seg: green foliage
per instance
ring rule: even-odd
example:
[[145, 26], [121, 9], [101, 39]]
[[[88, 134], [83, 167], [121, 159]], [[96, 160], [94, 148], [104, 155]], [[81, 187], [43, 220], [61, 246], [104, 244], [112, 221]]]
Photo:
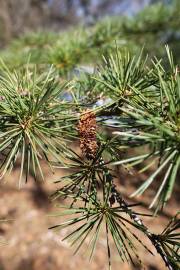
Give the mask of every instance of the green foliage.
[[132, 18], [126, 17], [120, 17], [106, 18], [86, 30], [81, 27], [78, 31], [71, 29], [66, 33], [47, 33], [45, 32], [29, 33], [17, 40], [12, 42], [9, 48], [1, 53], [1, 56], [10, 68], [19, 67], [26, 64], [30, 54], [30, 62], [38, 64], [38, 66], [45, 65], [54, 64], [60, 72], [61, 75], [65, 75], [69, 71], [71, 71], [78, 63], [86, 62], [99, 61], [101, 53], [105, 55], [116, 47], [114, 41], [115, 39], [119, 47], [127, 48], [134, 53], [143, 46], [145, 45], [145, 53], [152, 55], [156, 50], [156, 54], [163, 55], [162, 45], [169, 41], [170, 36], [173, 45], [178, 57], [178, 31], [180, 24], [180, 16], [179, 1], [173, 1], [172, 5], [166, 6], [162, 4], [156, 4], [149, 7]]
[[167, 27], [171, 27], [172, 24], [177, 25], [179, 24], [179, 19], [177, 15], [177, 19], [178, 20], [173, 20], [173, 16], [177, 13], [178, 14], [179, 10], [178, 9], [178, 1], [171, 6], [164, 5], [163, 3], [157, 3], [156, 5], [152, 5], [147, 7], [134, 18], [133, 18], [126, 23], [124, 25], [125, 30], [129, 32], [133, 32], [138, 33], [136, 32], [142, 33], [140, 32], [145, 33], [146, 31], [151, 32], [158, 32], [163, 30], [167, 28]]
[[[141, 261], [138, 255], [134, 242], [138, 242], [151, 253], [152, 253], [141, 241], [131, 228], [139, 229], [141, 227], [122, 214], [126, 212], [122, 206], [114, 206], [110, 203], [112, 194], [111, 190], [112, 188], [112, 177], [107, 170], [106, 166], [102, 160], [103, 151], [105, 147], [99, 148], [99, 150], [93, 160], [84, 160], [74, 152], [71, 152], [68, 156], [71, 161], [66, 168], [74, 168], [75, 172], [63, 178], [58, 182], [63, 183], [63, 187], [57, 191], [53, 196], [54, 199], [61, 198], [68, 198], [72, 200], [70, 209], [53, 214], [56, 216], [60, 215], [64, 216], [73, 215], [73, 217], [58, 225], [53, 226], [49, 229], [53, 229], [55, 228], [60, 229], [73, 226], [73, 230], [62, 240], [68, 240], [71, 244], [76, 246], [75, 253], [81, 248], [86, 239], [89, 239], [88, 248], [87, 252], [88, 252], [91, 258], [94, 252], [99, 235], [102, 227], [106, 228], [107, 245], [109, 261], [109, 267], [111, 264], [111, 256], [109, 239], [111, 236], [119, 254], [123, 262], [126, 261], [134, 264], [134, 255], [141, 265]], [[81, 202], [81, 207], [75, 207], [74, 205], [77, 200], [80, 205]], [[102, 188], [102, 194], [98, 192], [98, 188]]]
[[130, 166], [139, 165], [145, 161], [150, 160], [149, 164], [146, 163], [144, 168], [141, 168], [141, 172], [143, 172], [155, 164], [159, 158], [158, 167], [155, 171], [141, 186], [133, 195], [139, 195], [143, 193], [160, 173], [164, 170], [164, 177], [157, 193], [151, 205], [152, 207], [157, 200], [164, 204], [170, 198], [180, 164], [179, 145], [180, 140], [179, 125], [180, 99], [180, 93], [179, 74], [177, 69], [174, 65], [172, 56], [167, 47], [167, 52], [171, 69], [168, 73], [157, 59], [152, 70], [146, 66], [145, 62], [141, 62], [141, 58], [136, 59], [127, 55], [117, 54], [116, 58], [111, 57], [100, 74], [100, 80], [97, 78], [106, 88], [111, 92], [111, 97], [116, 100], [114, 106], [118, 107], [120, 116], [116, 113], [117, 118], [115, 135], [116, 134], [120, 147], [132, 148], [142, 146], [148, 146], [147, 154], [137, 155], [134, 153], [135, 156], [114, 162], [113, 165], [128, 164]]
[[83, 29], [79, 29], [79, 31], [74, 32], [74, 30], [71, 34], [70, 30], [67, 34], [62, 35], [60, 40], [56, 42], [54, 46], [51, 47], [49, 52], [48, 53], [48, 63], [50, 63], [54, 65], [62, 75], [66, 73], [70, 70], [72, 70], [76, 63], [81, 62], [85, 52], [87, 51], [87, 47], [85, 43], [86, 41], [86, 33]]
[[65, 90], [66, 83], [59, 84], [56, 78], [56, 75], [51, 68], [48, 74], [45, 73], [40, 76], [36, 76], [36, 69], [32, 74], [28, 69], [23, 72], [18, 72], [10, 73], [8, 69], [3, 65], [4, 71], [1, 71], [0, 82], [0, 94], [1, 98], [0, 105], [0, 123], [1, 127], [0, 142], [0, 148], [2, 157], [1, 164], [1, 179], [9, 169], [10, 172], [20, 154], [21, 158], [20, 185], [22, 178], [23, 172], [25, 169], [27, 179], [31, 168], [36, 179], [36, 169], [37, 167], [42, 177], [43, 175], [40, 163], [40, 160], [44, 158], [49, 164], [49, 158], [54, 158], [57, 160], [62, 161], [62, 153], [65, 147], [65, 142], [69, 137], [73, 135], [73, 130], [68, 130], [68, 127], [72, 125], [72, 120], [76, 118], [70, 115], [69, 111], [69, 107], [73, 105], [60, 98], [60, 94]]
[[[167, 266], [169, 270], [177, 269], [179, 231], [173, 235], [170, 230], [179, 230], [179, 219], [175, 218], [175, 225], [170, 225], [160, 235], [150, 232], [139, 217], [145, 215], [134, 211], [133, 207], [124, 200], [114, 184], [114, 165], [128, 164], [128, 166], [136, 166], [150, 160], [149, 164], [145, 164], [140, 171], [144, 171], [157, 162], [157, 167], [147, 180], [135, 191], [134, 195], [141, 194], [150, 186], [160, 172], [164, 172], [164, 177], [151, 206], [153, 206], [158, 199], [157, 210], [170, 198], [180, 166], [179, 129], [180, 81], [178, 69], [174, 63], [172, 55], [167, 46], [168, 69], [156, 58], [152, 60], [152, 65], [148, 66], [147, 59], [143, 59], [142, 52], [136, 56], [120, 51], [116, 48], [115, 56], [110, 55], [93, 75], [84, 76], [82, 85], [81, 79], [73, 80], [69, 83], [59, 81], [59, 74], [52, 68], [40, 75], [36, 74], [36, 69], [22, 69], [11, 73], [3, 63], [1, 68], [0, 85], [0, 122], [1, 178], [11, 171], [19, 158], [20, 162], [20, 170], [19, 185], [23, 183], [23, 179], [27, 180], [30, 173], [36, 178], [39, 173], [43, 179], [43, 170], [41, 166], [41, 160], [46, 160], [52, 170], [56, 168], [63, 168], [73, 172], [57, 181], [61, 187], [52, 195], [52, 199], [65, 198], [70, 198], [69, 209], [59, 215], [73, 214], [72, 218], [52, 228], [62, 228], [72, 225], [74, 229], [66, 237], [78, 251], [84, 242], [91, 237], [88, 250], [91, 258], [94, 252], [101, 229], [105, 228], [106, 232], [109, 267], [111, 267], [111, 238], [122, 260], [135, 264], [134, 258], [142, 264], [137, 251], [136, 242], [138, 242], [151, 252], [141, 241], [137, 232], [143, 233], [150, 241]], [[79, 135], [83, 147], [88, 147], [84, 153], [88, 153], [93, 146], [92, 139], [98, 147], [94, 155], [80, 156], [67, 145], [75, 140]], [[99, 106], [97, 102], [100, 89], [104, 90], [99, 97], [108, 99], [107, 104]], [[147, 149], [147, 154], [137, 154], [136, 149], [145, 145]], [[83, 109], [89, 106], [93, 112], [87, 117]], [[98, 118], [97, 124], [101, 130], [96, 130], [95, 120], [96, 114]], [[121, 150], [126, 151], [126, 157], [122, 159]], [[86, 89], [87, 84], [92, 87], [93, 93]], [[135, 149], [129, 158], [128, 149]], [[70, 101], [65, 100], [66, 94], [70, 95]], [[87, 92], [87, 98], [81, 98]], [[115, 125], [110, 121], [117, 120]], [[113, 129], [109, 135], [109, 128]], [[91, 108], [94, 102], [95, 109]], [[77, 125], [79, 120], [82, 125]]]
[[[42, 160], [47, 162], [53, 173], [58, 167], [67, 170], [67, 175], [56, 181], [58, 188], [51, 196], [52, 200], [67, 199], [67, 209], [54, 214], [58, 216], [72, 216], [63, 222], [51, 227], [59, 229], [71, 226], [72, 230], [65, 237], [75, 248], [75, 252], [79, 250], [85, 242], [89, 241], [87, 250], [92, 258], [101, 231], [106, 231], [107, 252], [109, 263], [111, 269], [111, 246], [113, 242], [121, 259], [133, 264], [137, 261], [142, 264], [138, 254], [137, 243], [143, 246], [148, 252], [153, 253], [141, 241], [141, 233], [148, 239], [169, 270], [177, 270], [179, 266], [179, 216], [175, 216], [161, 234], [152, 232], [139, 217], [149, 215], [145, 213], [140, 213], [133, 208], [138, 204], [130, 204], [125, 201], [115, 184], [115, 166], [123, 166], [129, 169], [134, 168], [141, 173], [147, 172], [147, 177], [132, 195], [141, 195], [155, 183], [160, 184], [150, 206], [155, 208], [156, 213], [163, 208], [173, 193], [174, 186], [177, 182], [180, 169], [180, 81], [179, 68], [168, 46], [166, 50], [160, 45], [168, 26], [175, 36], [180, 22], [177, 16], [179, 11], [177, 2], [172, 6], [166, 7], [161, 4], [153, 6], [132, 18], [118, 18], [106, 19], [87, 29], [80, 28], [76, 31], [72, 30], [63, 34], [45, 33], [29, 34], [14, 42], [2, 55], [6, 61], [6, 65], [2, 62], [0, 70], [0, 178], [11, 172], [17, 163], [20, 163], [19, 186], [31, 175], [36, 179], [43, 178]], [[91, 64], [93, 72], [87, 72], [86, 68], [74, 69], [80, 63]], [[75, 146], [76, 140], [80, 141], [81, 154], [77, 153]], [[149, 43], [143, 50], [141, 48], [145, 41]], [[151, 56], [145, 56], [148, 50]], [[94, 69], [94, 62], [99, 65]], [[154, 49], [158, 54], [154, 56]], [[101, 60], [100, 54], [104, 55]]]
[[158, 239], [160, 243], [161, 247], [169, 260], [171, 261], [173, 268], [173, 269], [178, 270], [180, 266], [180, 254], [179, 250], [180, 248], [179, 235], [178, 231], [180, 226], [180, 221], [178, 217], [179, 215], [179, 213], [177, 213], [177, 215], [171, 219], [169, 223], [165, 228], [162, 233], [157, 236]]

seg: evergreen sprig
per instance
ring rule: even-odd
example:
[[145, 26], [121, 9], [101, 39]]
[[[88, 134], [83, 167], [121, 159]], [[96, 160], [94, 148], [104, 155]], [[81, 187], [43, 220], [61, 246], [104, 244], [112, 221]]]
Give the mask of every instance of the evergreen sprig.
[[[135, 242], [139, 242], [145, 249], [153, 255], [152, 251], [144, 245], [142, 241], [137, 234], [137, 230], [144, 234], [149, 240], [163, 260], [169, 270], [177, 270], [179, 263], [179, 229], [180, 229], [178, 216], [174, 217], [161, 234], [153, 234], [143, 222], [140, 216], [146, 216], [147, 214], [138, 213], [133, 207], [137, 206], [126, 202], [118, 191], [113, 182], [113, 177], [102, 158], [102, 150], [100, 155], [98, 155], [99, 159], [98, 161], [96, 156], [90, 161], [99, 164], [96, 168], [96, 173], [88, 174], [84, 179], [84, 174], [79, 167], [78, 174], [79, 180], [82, 172], [82, 178], [78, 183], [74, 177], [74, 174], [69, 175], [66, 179], [70, 179], [70, 186], [64, 185], [63, 177], [61, 180], [62, 188], [58, 190], [56, 195], [63, 197], [67, 197], [72, 200], [71, 207], [64, 211], [55, 213], [53, 216], [62, 216], [73, 215], [72, 219], [68, 219], [60, 224], [51, 227], [50, 229], [60, 229], [72, 226], [74, 227], [63, 240], [68, 240], [71, 245], [75, 245], [75, 254], [88, 239], [88, 251], [91, 258], [95, 250], [97, 241], [103, 226], [106, 231], [108, 259], [109, 263], [109, 268], [111, 268], [111, 251], [110, 238], [112, 239], [123, 262], [126, 261], [134, 264], [134, 256], [142, 267], [142, 263], [136, 250]], [[82, 206], [74, 206], [78, 202]]]
[[[143, 163], [145, 161], [150, 160], [149, 166], [146, 164], [144, 168], [141, 168], [141, 173], [153, 166], [159, 157], [158, 167], [154, 172], [141, 186], [133, 195], [139, 195], [143, 193], [160, 173], [165, 169], [164, 178], [156, 195], [151, 205], [152, 207], [159, 198], [159, 203], [164, 204], [170, 198], [180, 165], [179, 144], [180, 139], [179, 134], [180, 91], [179, 84], [179, 76], [178, 69], [175, 65], [171, 54], [167, 46], [167, 53], [170, 65], [170, 70], [167, 77], [165, 69], [158, 61], [151, 70], [142, 63], [141, 66], [142, 69], [148, 70], [148, 76], [144, 77], [139, 75], [139, 83], [137, 78], [133, 77], [134, 71], [133, 66], [129, 64], [127, 55], [116, 58], [112, 58], [113, 65], [107, 66], [105, 65], [101, 81], [106, 87], [104, 91], [111, 89], [111, 97], [120, 100], [117, 107], [117, 101], [113, 104], [120, 110], [115, 113], [116, 121], [114, 133], [121, 148], [124, 147], [135, 148], [145, 146], [149, 146], [146, 154], [137, 155], [135, 151], [134, 156], [113, 163], [113, 165], [128, 164], [132, 166]], [[132, 80], [124, 83], [124, 78], [131, 78]], [[123, 76], [119, 75], [119, 80], [117, 74], [123, 74]], [[139, 65], [139, 61], [136, 61], [137, 65]], [[110, 126], [113, 126], [110, 121]], [[109, 125], [105, 123], [106, 127]]]
[[0, 94], [1, 98], [0, 105], [0, 123], [1, 127], [0, 138], [1, 162], [1, 178], [5, 175], [7, 171], [11, 171], [16, 163], [17, 159], [21, 159], [21, 166], [19, 183], [21, 184], [24, 171], [26, 175], [26, 181], [30, 172], [36, 177], [38, 171], [43, 179], [43, 174], [40, 162], [41, 158], [45, 160], [50, 164], [50, 160], [54, 159], [62, 162], [63, 151], [66, 147], [65, 142], [69, 137], [73, 136], [73, 130], [69, 128], [76, 117], [70, 114], [69, 108], [74, 105], [60, 98], [60, 96], [65, 89], [67, 83], [59, 83], [52, 68], [48, 73], [45, 73], [40, 76], [36, 75], [36, 71], [32, 72], [27, 69], [25, 72], [16, 72], [12, 73], [3, 65], [4, 70], [1, 71], [0, 82]]
[[[156, 206], [156, 213], [171, 197], [175, 183], [178, 179], [180, 166], [180, 80], [179, 69], [168, 46], [165, 54], [159, 44], [167, 38], [166, 31], [168, 26], [175, 38], [179, 25], [178, 0], [174, 5], [166, 7], [161, 4], [155, 5], [132, 18], [115, 18], [102, 21], [87, 29], [82, 28], [77, 31], [71, 30], [67, 33], [57, 34], [47, 34], [41, 33], [28, 35], [17, 41], [7, 50], [3, 54], [9, 68], [2, 63], [0, 73], [0, 178], [11, 172], [16, 164], [20, 163], [19, 185], [31, 175], [38, 180], [39, 173], [43, 179], [43, 169], [41, 161], [45, 160], [53, 171], [58, 168], [62, 168], [68, 171], [67, 175], [56, 181], [58, 188], [51, 196], [52, 200], [67, 199], [67, 207], [63, 206], [66, 210], [58, 212], [56, 216], [72, 216], [60, 224], [50, 227], [59, 229], [71, 226], [72, 230], [64, 239], [70, 241], [71, 245], [75, 245], [75, 252], [79, 250], [85, 242], [89, 241], [87, 250], [92, 259], [101, 230], [105, 232], [106, 236], [109, 270], [111, 266], [111, 243], [113, 242], [121, 259], [134, 265], [137, 260], [142, 267], [137, 244], [139, 244], [152, 254], [157, 253], [162, 259], [166, 267], [170, 270], [179, 270], [179, 253], [180, 225], [178, 213], [161, 233], [154, 232], [145, 224], [143, 216], [150, 216], [146, 213], [140, 213], [136, 210], [137, 204], [131, 204], [122, 196], [121, 191], [115, 184], [116, 175], [114, 166], [122, 165], [129, 169], [133, 167], [141, 173], [148, 172], [148, 177], [132, 195], [140, 195], [158, 180], [160, 185], [150, 207]], [[83, 62], [88, 63], [98, 63], [98, 67], [91, 72], [87, 71], [83, 76], [74, 67]], [[141, 234], [149, 240], [154, 251], [144, 245]], [[151, 42], [135, 55], [133, 52], [143, 45], [145, 40]], [[157, 48], [157, 57], [151, 57], [152, 52]], [[144, 56], [151, 46], [150, 57]], [[79, 140], [78, 152], [75, 143]], [[101, 61], [99, 54], [105, 55]], [[163, 60], [159, 58], [159, 54], [164, 56]], [[66, 82], [68, 73], [70, 81]], [[29, 60], [28, 64], [26, 57], [27, 53]], [[128, 47], [124, 51], [123, 46]], [[131, 44], [133, 48], [129, 51]]]
[[[112, 166], [124, 164], [135, 166], [150, 160], [149, 164], [145, 164], [140, 171], [145, 171], [157, 162], [157, 168], [133, 195], [143, 193], [155, 179], [160, 172], [164, 173], [161, 184], [153, 201], [151, 207], [158, 201], [157, 209], [166, 203], [172, 193], [174, 184], [177, 179], [180, 166], [179, 159], [179, 72], [168, 46], [166, 49], [169, 66], [164, 66], [159, 59], [152, 60], [152, 66], [142, 59], [142, 54], [136, 57], [117, 51], [114, 57], [112, 54], [109, 58], [105, 58], [104, 65], [98, 70], [98, 74], [93, 74], [92, 78], [98, 83], [96, 92], [100, 86], [104, 91], [101, 97], [111, 98], [110, 102], [99, 107], [95, 103], [95, 111], [98, 117], [97, 126], [111, 130], [115, 128], [114, 137], [103, 134], [95, 128], [97, 143], [99, 147], [95, 155], [86, 154], [91, 149], [85, 143], [82, 147], [87, 147], [84, 157], [72, 152], [68, 157], [71, 161], [68, 167], [74, 169], [73, 173], [60, 179], [61, 188], [54, 194], [54, 198], [60, 197], [71, 199], [69, 214], [76, 215], [72, 219], [54, 227], [60, 228], [69, 225], [80, 225], [66, 236], [64, 240], [69, 239], [72, 244], [77, 244], [76, 251], [82, 246], [86, 239], [90, 238], [89, 249], [91, 257], [94, 252], [100, 229], [103, 223], [106, 231], [109, 266], [111, 268], [111, 255], [110, 238], [112, 239], [122, 260], [134, 263], [134, 257], [142, 264], [136, 252], [135, 239], [143, 245], [142, 241], [133, 230], [135, 229], [144, 234], [150, 241], [168, 269], [175, 270], [179, 269], [179, 231], [180, 227], [178, 215], [174, 217], [161, 234], [152, 232], [145, 224], [141, 217], [148, 214], [138, 213], [122, 196], [115, 186]], [[92, 124], [89, 118], [85, 117], [87, 122], [85, 134], [88, 136], [87, 132], [92, 132]], [[131, 157], [122, 158], [121, 151], [133, 149]], [[136, 149], [141, 148], [146, 146], [147, 153], [140, 155], [136, 153]], [[106, 160], [110, 156], [113, 162]], [[81, 204], [81, 207], [76, 208], [76, 204]], [[86, 110], [83, 114], [90, 114]], [[151, 253], [153, 252], [146, 247], [145, 248]], [[84, 136], [82, 131], [80, 138]], [[120, 161], [113, 161], [119, 159]]]

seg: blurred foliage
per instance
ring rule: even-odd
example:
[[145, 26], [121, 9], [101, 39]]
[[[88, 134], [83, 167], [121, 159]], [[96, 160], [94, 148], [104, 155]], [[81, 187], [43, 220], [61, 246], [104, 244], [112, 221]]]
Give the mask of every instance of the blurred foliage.
[[127, 17], [118, 17], [106, 18], [101, 21], [97, 22], [94, 26], [87, 28], [72, 29], [64, 33], [48, 33], [44, 32], [28, 33], [16, 40], [12, 42], [10, 46], [5, 50], [1, 52], [1, 56], [9, 67], [10, 68], [21, 66], [26, 64], [29, 57], [31, 63], [35, 63], [39, 65], [43, 65], [54, 64], [61, 74], [65, 74], [78, 64], [82, 63], [86, 63], [94, 61], [98, 62], [100, 58], [99, 56], [103, 54], [105, 55], [115, 47], [115, 39], [120, 48], [128, 47], [130, 51], [135, 52], [144, 45], [144, 54], [149, 53], [147, 54], [153, 55], [155, 51], [157, 56], [162, 56], [163, 54], [162, 45], [167, 43], [173, 47], [173, 49], [177, 55], [177, 62], [178, 60], [179, 29], [180, 23], [180, 5], [179, 1], [173, 1], [172, 5], [166, 5], [159, 3], [146, 8], [135, 16], [131, 18]]

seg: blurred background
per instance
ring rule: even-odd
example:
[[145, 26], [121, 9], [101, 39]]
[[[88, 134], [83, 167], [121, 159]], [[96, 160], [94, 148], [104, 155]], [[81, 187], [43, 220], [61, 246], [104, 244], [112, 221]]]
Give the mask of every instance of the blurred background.
[[[12, 68], [25, 63], [24, 57], [31, 53], [31, 62], [36, 63], [47, 63], [54, 64], [58, 68], [61, 63], [67, 63], [66, 58], [71, 59], [74, 52], [77, 48], [85, 52], [75, 57], [68, 67], [74, 67], [80, 59], [86, 63], [90, 60], [85, 58], [87, 43], [89, 52], [99, 48], [104, 50], [104, 44], [108, 44], [109, 37], [112, 33], [112, 40], [118, 39], [119, 27], [121, 32], [119, 44], [132, 48], [141, 47], [146, 43], [148, 47], [148, 52], [152, 53], [156, 52], [163, 56], [164, 44], [171, 44], [178, 62], [180, 54], [180, 17], [176, 14], [180, 12], [177, 8], [170, 12], [165, 9], [174, 1], [166, 0], [162, 1], [148, 0], [0, 0], [0, 39], [1, 55]], [[73, 251], [67, 243], [60, 240], [66, 235], [67, 231], [63, 230], [58, 234], [47, 229], [59, 221], [49, 218], [48, 214], [54, 211], [54, 206], [49, 200], [49, 195], [57, 188], [52, 182], [60, 178], [65, 172], [61, 171], [52, 176], [49, 172], [49, 168], [44, 165], [45, 177], [47, 181], [35, 183], [33, 179], [29, 179], [28, 183], [20, 191], [17, 187], [17, 182], [20, 164], [16, 168], [10, 176], [6, 176], [4, 181], [0, 183], [0, 219], [11, 219], [7, 222], [0, 223], [0, 238], [6, 243], [0, 246], [0, 270], [59, 270], [80, 269], [103, 270], [107, 269], [106, 243], [103, 235], [99, 242], [93, 261], [89, 263], [88, 259], [81, 253], [73, 257]], [[162, 216], [157, 220], [146, 217], [146, 224], [151, 226], [153, 231], [160, 232], [178, 208], [178, 195], [173, 197]], [[121, 192], [126, 199], [134, 189], [134, 179], [146, 178], [145, 174], [129, 176], [126, 171], [121, 171], [118, 181], [121, 185]], [[158, 256], [154, 258], [144, 250], [139, 252], [148, 270], [166, 270]], [[81, 38], [86, 38], [83, 42], [75, 36], [70, 45], [68, 40], [72, 33], [65, 36], [54, 36], [58, 33], [77, 27], [90, 28], [90, 34], [84, 31]], [[113, 269], [132, 270], [140, 268], [134, 266], [122, 265], [116, 252], [113, 254]], [[100, 22], [106, 16], [115, 16], [116, 20], [112, 24], [110, 29]], [[139, 211], [143, 211], [148, 205], [152, 196], [151, 190], [144, 200], [144, 204]], [[41, 33], [50, 31], [56, 34], [50, 36], [27, 34], [32, 32]], [[161, 2], [161, 6], [155, 7], [148, 14], [148, 8], [157, 2]], [[137, 15], [146, 7], [145, 15]], [[120, 27], [117, 22], [124, 18]], [[139, 202], [135, 197], [132, 202]], [[111, 32], [116, 29], [115, 34]]]
[[104, 16], [111, 15], [125, 15], [132, 16], [147, 6], [155, 2], [162, 2], [166, 4], [172, 2], [167, 0], [162, 1], [148, 0], [74, 0], [0, 0], [0, 45], [2, 46], [6, 44], [14, 37], [16, 37], [27, 31], [37, 30], [39, 29], [43, 30], [48, 29], [57, 31], [64, 30], [64, 28], [76, 23], [92, 24]]

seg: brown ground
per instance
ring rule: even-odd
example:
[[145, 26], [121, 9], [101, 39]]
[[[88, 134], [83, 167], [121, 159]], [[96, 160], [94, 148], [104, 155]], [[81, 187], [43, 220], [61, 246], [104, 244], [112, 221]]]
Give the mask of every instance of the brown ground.
[[[46, 215], [54, 212], [54, 205], [48, 201], [48, 196], [56, 188], [51, 179], [58, 179], [61, 173], [57, 174], [52, 177], [47, 171], [46, 175], [47, 181], [41, 184], [35, 183], [32, 179], [20, 190], [16, 187], [18, 176], [17, 169], [12, 176], [6, 177], [7, 183], [1, 183], [0, 194], [0, 214], [1, 218], [8, 218], [12, 221], [1, 223], [0, 228], [0, 236], [6, 241], [6, 245], [0, 246], [0, 270], [66, 270], [73, 269], [83, 270], [87, 269], [96, 270], [103, 270], [108, 269], [106, 251], [106, 243], [105, 239], [102, 235], [98, 243], [96, 252], [91, 264], [83, 252], [87, 247], [83, 247], [80, 253], [73, 257], [73, 251], [70, 247], [67, 242], [60, 241], [67, 232], [66, 228], [58, 233], [47, 228], [59, 222], [59, 218], [50, 217]], [[158, 218], [144, 218], [146, 224], [155, 232], [160, 232], [170, 216], [177, 211], [177, 200], [173, 199], [170, 203], [164, 215]], [[149, 270], [163, 270], [165, 267], [158, 256], [153, 257], [141, 248], [141, 258]], [[113, 270], [125, 270], [140, 269], [138, 266], [134, 268], [125, 264], [122, 264], [115, 250], [113, 250]], [[132, 178], [128, 178], [125, 184], [121, 179], [121, 189], [125, 197], [133, 189], [131, 183]], [[123, 180], [126, 175], [122, 171]], [[145, 211], [145, 208], [141, 207], [140, 211]], [[149, 203], [147, 197], [145, 202]]]

